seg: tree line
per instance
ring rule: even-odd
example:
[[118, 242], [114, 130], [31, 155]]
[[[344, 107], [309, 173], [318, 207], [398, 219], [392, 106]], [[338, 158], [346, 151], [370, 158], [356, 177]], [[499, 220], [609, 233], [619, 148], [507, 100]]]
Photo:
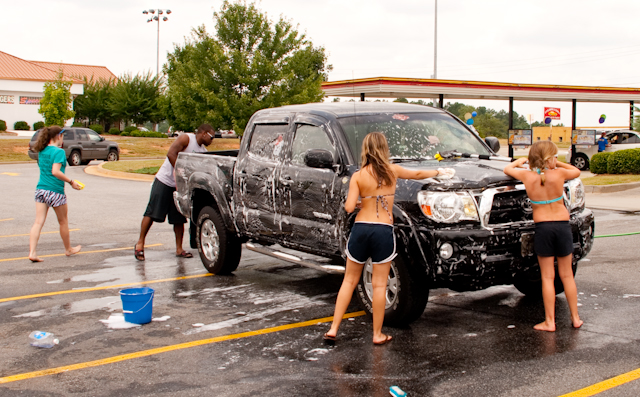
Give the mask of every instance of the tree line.
[[148, 122], [156, 123], [165, 120], [177, 130], [194, 131], [201, 123], [208, 123], [216, 129], [232, 130], [241, 135], [252, 113], [263, 108], [322, 101], [323, 97], [321, 83], [327, 80], [331, 66], [327, 64], [327, 56], [323, 47], [317, 47], [289, 21], [281, 18], [274, 23], [252, 3], [232, 3], [225, 0], [219, 12], [214, 12], [215, 34], [208, 33], [203, 25], [194, 29], [183, 45], [176, 45], [163, 68], [164, 76], [160, 78], [149, 73], [135, 75], [127, 74], [115, 80], [85, 80], [85, 93], [74, 100], [75, 121], [102, 124], [107, 131], [112, 123], [120, 120], [138, 125]]

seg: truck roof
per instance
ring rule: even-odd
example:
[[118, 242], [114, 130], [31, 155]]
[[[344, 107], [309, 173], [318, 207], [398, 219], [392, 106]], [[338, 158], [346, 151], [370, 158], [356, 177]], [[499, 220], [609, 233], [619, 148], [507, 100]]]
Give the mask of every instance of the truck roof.
[[422, 113], [429, 112], [440, 113], [445, 112], [441, 109], [422, 105], [392, 102], [330, 102], [326, 103], [312, 103], [296, 105], [290, 105], [274, 108], [263, 109], [257, 112], [262, 115], [271, 114], [286, 114], [304, 112], [321, 115], [331, 115], [336, 118], [345, 117], [349, 117], [354, 115], [362, 115], [386, 113]]

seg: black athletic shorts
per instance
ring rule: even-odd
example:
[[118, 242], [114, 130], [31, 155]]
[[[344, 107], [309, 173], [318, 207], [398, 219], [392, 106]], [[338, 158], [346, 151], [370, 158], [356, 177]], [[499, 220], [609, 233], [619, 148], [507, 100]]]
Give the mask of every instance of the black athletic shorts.
[[155, 178], [152, 186], [148, 205], [144, 214], [144, 216], [148, 216], [155, 222], [164, 222], [168, 214], [168, 224], [182, 224], [186, 223], [186, 219], [176, 208], [173, 197], [173, 193], [176, 189], [173, 187], [168, 186], [156, 179]]
[[549, 257], [563, 257], [573, 253], [573, 239], [571, 227], [568, 221], [549, 221], [547, 222], [540, 222], [535, 224], [534, 251], [538, 256]]
[[373, 264], [377, 264], [389, 262], [396, 257], [396, 243], [393, 225], [380, 223], [376, 223], [356, 222], [351, 230], [351, 234], [347, 243], [347, 253], [348, 258], [357, 263], [364, 264], [370, 257]]

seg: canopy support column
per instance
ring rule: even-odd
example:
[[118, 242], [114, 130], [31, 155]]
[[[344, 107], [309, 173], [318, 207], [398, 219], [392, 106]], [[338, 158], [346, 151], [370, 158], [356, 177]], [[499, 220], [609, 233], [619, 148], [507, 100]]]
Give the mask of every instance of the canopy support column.
[[[572, 99], [572, 122], [571, 126], [572, 134], [573, 136], [573, 132], [577, 127], [576, 128], [577, 118], [577, 101], [576, 99]], [[573, 157], [576, 150], [572, 137], [571, 138], [571, 157], [568, 159], [565, 158], [565, 161], [568, 160], [569, 164], [573, 164]]]
[[360, 100], [364, 102], [365, 100], [365, 93], [360, 93]]
[[629, 129], [632, 130], [633, 130], [634, 126], [634, 101], [630, 101], [630, 112]]
[[[508, 126], [508, 130], [512, 130], [513, 128], [513, 97], [509, 97], [509, 105]], [[514, 156], [514, 152], [512, 144], [508, 143], [508, 157], [513, 158]]]
[[443, 108], [444, 94], [439, 94], [439, 102], [438, 107], [442, 109]]

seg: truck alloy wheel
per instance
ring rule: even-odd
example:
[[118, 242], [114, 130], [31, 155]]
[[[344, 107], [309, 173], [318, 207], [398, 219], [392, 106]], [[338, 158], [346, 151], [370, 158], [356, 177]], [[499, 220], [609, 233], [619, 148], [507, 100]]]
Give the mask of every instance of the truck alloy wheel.
[[119, 160], [119, 156], [117, 152], [118, 151], [112, 150], [108, 153], [107, 160], [108, 161], [117, 161]]
[[237, 269], [241, 255], [241, 244], [238, 238], [227, 230], [218, 211], [211, 207], [207, 206], [200, 211], [196, 225], [196, 241], [201, 260], [205, 268], [210, 272], [216, 274], [229, 274]]
[[[397, 269], [394, 262], [392, 262], [387, 282], [386, 300], [385, 305], [385, 310], [390, 308], [397, 302], [398, 296], [398, 284]], [[373, 295], [373, 287], [372, 283], [373, 269], [373, 265], [371, 261], [367, 261], [364, 266], [362, 276], [362, 281], [366, 295], [369, 301], [372, 301]]]
[[[424, 269], [415, 266], [409, 267], [408, 262], [399, 254], [392, 262], [387, 284], [384, 324], [390, 326], [403, 326], [410, 323], [420, 317], [423, 313], [428, 300], [429, 290], [426, 279]], [[372, 284], [373, 266], [379, 266], [366, 263], [357, 288], [357, 295], [363, 307], [368, 313], [372, 315], [372, 305], [373, 289]]]

